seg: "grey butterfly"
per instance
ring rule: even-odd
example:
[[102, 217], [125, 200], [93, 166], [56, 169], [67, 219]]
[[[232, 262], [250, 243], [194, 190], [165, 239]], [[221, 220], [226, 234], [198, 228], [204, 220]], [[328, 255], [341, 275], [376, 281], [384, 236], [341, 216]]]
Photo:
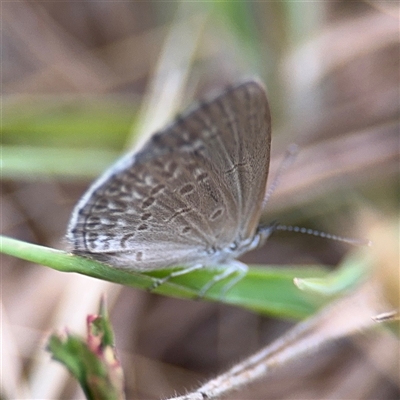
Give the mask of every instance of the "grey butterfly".
[[240, 255], [262, 245], [274, 229], [274, 225], [259, 226], [269, 167], [271, 134], [271, 118], [265, 91], [261, 83], [251, 80], [229, 88], [216, 97], [200, 103], [177, 118], [169, 126], [153, 135], [138, 152], [128, 154], [107, 170], [89, 189], [75, 207], [69, 224], [67, 236], [73, 247], [73, 253], [94, 259], [116, 268], [145, 272], [180, 266], [159, 284], [168, 279], [201, 268], [217, 268], [220, 272], [200, 290], [201, 296], [217, 282], [229, 276], [230, 280], [225, 290], [229, 289], [246, 274], [247, 266], [235, 259]]

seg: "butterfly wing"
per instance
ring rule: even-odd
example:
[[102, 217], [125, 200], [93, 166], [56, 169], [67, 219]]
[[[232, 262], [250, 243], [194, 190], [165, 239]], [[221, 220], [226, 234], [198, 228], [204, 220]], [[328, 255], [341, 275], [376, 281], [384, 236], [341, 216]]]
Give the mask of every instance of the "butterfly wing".
[[249, 81], [231, 89], [226, 97], [222, 96], [214, 101], [202, 104], [188, 119], [182, 118], [181, 124], [188, 126], [197, 123], [192, 132], [201, 132], [203, 143], [207, 144], [207, 149], [209, 156], [216, 168], [218, 168], [221, 180], [227, 183], [233, 195], [239, 235], [242, 240], [253, 237], [256, 228], [262, 211], [261, 207], [265, 193], [270, 161], [271, 131], [271, 119], [269, 107], [264, 87], [258, 81]]
[[146, 271], [174, 265], [191, 265], [204, 262], [215, 252], [233, 242], [238, 236], [246, 238], [253, 235], [258, 222], [268, 171], [270, 138], [269, 110], [263, 88], [257, 82], [248, 82], [230, 89], [209, 102], [205, 102], [183, 115], [168, 127], [154, 135], [137, 154], [129, 154], [112, 167], [94, 183], [75, 208], [69, 225], [68, 236], [76, 253], [83, 254], [112, 265]]

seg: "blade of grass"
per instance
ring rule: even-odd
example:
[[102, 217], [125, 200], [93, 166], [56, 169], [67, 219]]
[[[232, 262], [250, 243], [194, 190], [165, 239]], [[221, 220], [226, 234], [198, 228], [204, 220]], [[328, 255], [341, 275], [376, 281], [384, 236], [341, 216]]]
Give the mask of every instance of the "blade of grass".
[[2, 146], [0, 150], [2, 155], [2, 177], [10, 179], [43, 179], [50, 176], [56, 176], [62, 178], [93, 178], [97, 176], [119, 156], [118, 152], [114, 151], [94, 149], [70, 149], [41, 147], [19, 146]]
[[[293, 278], [320, 277], [326, 276], [326, 270], [321, 266], [310, 266], [288, 267], [276, 266], [260, 267], [252, 266], [246, 276], [222, 297], [224, 282], [220, 282], [210, 289], [204, 297], [206, 300], [219, 301], [232, 304], [264, 314], [268, 314], [286, 318], [303, 318], [313, 313], [330, 299], [318, 294], [299, 291], [293, 283]], [[160, 270], [144, 274], [129, 270], [117, 269], [90, 259], [78, 256], [62, 251], [28, 243], [2, 236], [1, 241], [1, 252], [63, 272], [73, 272], [112, 282], [147, 290], [152, 284], [154, 278], [162, 278], [170, 273], [171, 269]], [[218, 273], [218, 269], [204, 269], [174, 278], [154, 290], [155, 293], [181, 298], [195, 299], [202, 286]]]

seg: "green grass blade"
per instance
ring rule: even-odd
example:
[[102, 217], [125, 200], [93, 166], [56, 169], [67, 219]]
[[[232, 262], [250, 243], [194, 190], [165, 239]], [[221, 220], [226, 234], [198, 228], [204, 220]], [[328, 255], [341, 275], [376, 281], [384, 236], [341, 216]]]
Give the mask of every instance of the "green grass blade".
[[[204, 299], [232, 304], [264, 314], [279, 316], [285, 318], [303, 318], [313, 313], [328, 300], [319, 294], [304, 292], [298, 289], [292, 282], [295, 277], [299, 278], [322, 277], [326, 275], [326, 270], [320, 266], [285, 267], [279, 266], [258, 267], [252, 266], [246, 276], [223, 296], [224, 282], [219, 282], [206, 293]], [[132, 271], [117, 269], [90, 259], [81, 257], [62, 251], [24, 242], [3, 236], [1, 240], [1, 252], [64, 272], [74, 272], [116, 283], [143, 289], [147, 289], [152, 286], [153, 278], [162, 278], [170, 273], [171, 269], [161, 270], [144, 274]], [[180, 298], [195, 299], [201, 287], [211, 279], [219, 271], [212, 269], [203, 269], [184, 275], [176, 277], [158, 287], [154, 292], [161, 294]]]
[[74, 149], [54, 148], [23, 146], [1, 146], [2, 170], [2, 177], [10, 179], [42, 179], [51, 176], [56, 176], [62, 178], [93, 178], [99, 175], [103, 171], [120, 156], [120, 152], [96, 149]]

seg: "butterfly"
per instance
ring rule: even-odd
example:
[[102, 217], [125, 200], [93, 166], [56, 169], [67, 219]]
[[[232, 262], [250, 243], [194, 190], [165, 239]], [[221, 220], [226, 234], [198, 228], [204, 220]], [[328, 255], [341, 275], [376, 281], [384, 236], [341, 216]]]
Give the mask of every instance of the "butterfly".
[[120, 269], [145, 272], [180, 266], [165, 278], [158, 280], [154, 287], [173, 277], [202, 268], [217, 268], [219, 273], [200, 290], [200, 295], [204, 295], [210, 287], [220, 280], [231, 277], [224, 290], [228, 290], [246, 274], [247, 266], [235, 259], [242, 254], [255, 248], [262, 246], [274, 229], [274, 224], [264, 226], [259, 224], [266, 188], [270, 158], [271, 134], [271, 115], [264, 87], [258, 80], [250, 80], [228, 88], [220, 94], [197, 104], [174, 120], [170, 125], [154, 134], [139, 150], [125, 155], [96, 180], [80, 200], [73, 211], [68, 228], [67, 237], [73, 248], [72, 253], [99, 261]]

